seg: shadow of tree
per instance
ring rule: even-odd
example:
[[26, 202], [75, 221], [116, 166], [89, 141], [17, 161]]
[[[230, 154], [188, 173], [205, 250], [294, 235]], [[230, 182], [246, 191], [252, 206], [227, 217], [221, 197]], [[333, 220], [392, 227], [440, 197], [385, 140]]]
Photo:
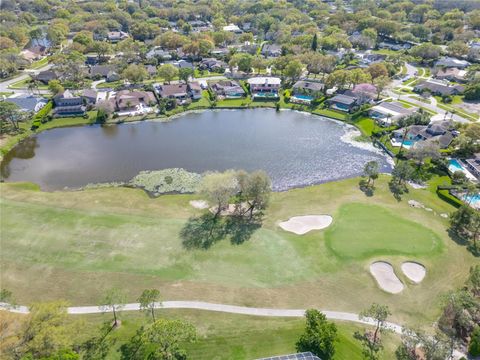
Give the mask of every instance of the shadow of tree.
[[471, 241], [465, 236], [459, 233], [452, 227], [448, 229], [448, 234], [451, 239], [456, 243], [461, 246], [465, 246], [468, 251], [474, 256], [476, 257], [480, 257], [480, 249]]
[[374, 194], [374, 187], [369, 186], [367, 180], [363, 179], [362, 178], [359, 182], [359, 187], [362, 192], [368, 197], [372, 197]]
[[181, 237], [183, 246], [188, 249], [198, 248], [199, 249], [207, 249], [220, 240], [225, 237], [225, 230], [221, 223], [223, 219], [216, 218], [212, 213], [206, 213], [198, 217], [194, 217], [190, 218], [180, 232], [180, 237]]
[[235, 245], [239, 245], [249, 240], [255, 231], [260, 228], [262, 224], [261, 220], [261, 216], [254, 216], [251, 220], [243, 216], [231, 216], [225, 220], [225, 231], [230, 237], [230, 242]]
[[408, 188], [404, 185], [397, 182], [398, 181], [391, 180], [388, 184], [389, 188], [393, 195], [395, 199], [399, 202], [402, 200], [402, 196], [401, 195], [405, 193], [408, 193]]
[[225, 218], [219, 218], [210, 213], [206, 213], [198, 217], [191, 217], [180, 231], [180, 236], [182, 240], [182, 245], [187, 249], [208, 249], [219, 241], [229, 237], [232, 244], [239, 245], [250, 239], [253, 234], [262, 224], [260, 215], [256, 215], [252, 219], [242, 216], [229, 216]]

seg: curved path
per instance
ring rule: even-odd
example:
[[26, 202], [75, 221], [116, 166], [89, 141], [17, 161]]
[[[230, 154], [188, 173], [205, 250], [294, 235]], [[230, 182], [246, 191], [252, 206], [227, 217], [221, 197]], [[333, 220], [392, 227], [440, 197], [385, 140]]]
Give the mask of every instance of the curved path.
[[[305, 309], [284, 309], [262, 308], [247, 307], [212, 303], [197, 301], [164, 301], [166, 302], [156, 303], [155, 308], [170, 309], [191, 309], [220, 312], [245, 315], [271, 317], [304, 317], [305, 313]], [[328, 318], [334, 320], [349, 321], [371, 325], [376, 323], [371, 319], [360, 319], [359, 315], [354, 313], [331, 311], [322, 311]], [[102, 313], [109, 310], [99, 306], [80, 306], [76, 307], [70, 307], [67, 309], [68, 313], [73, 315]], [[27, 306], [13, 306], [6, 303], [0, 303], [0, 310], [4, 310], [16, 313], [24, 314], [28, 314], [29, 310]], [[131, 303], [125, 305], [117, 311], [136, 311], [140, 310], [140, 303]], [[394, 323], [387, 323], [386, 327], [395, 332], [401, 334], [402, 332], [402, 326]]]
[[[304, 317], [305, 313], [305, 309], [285, 309], [263, 308], [246, 307], [197, 301], [167, 301], [155, 304], [155, 308], [170, 309], [191, 309], [220, 312], [235, 314], [255, 316], [274, 317]], [[375, 325], [375, 321], [370, 318], [366, 318], [360, 319], [359, 315], [354, 313], [331, 311], [322, 311], [328, 319], [334, 320], [347, 321], [370, 325]], [[111, 309], [106, 309], [100, 306], [79, 306], [77, 307], [70, 307], [67, 309], [68, 313], [74, 315], [103, 313]], [[27, 306], [13, 306], [9, 304], [0, 302], [0, 310], [4, 310], [15, 313], [28, 314], [29, 310]], [[384, 327], [398, 334], [402, 334], [402, 326], [388, 321]], [[125, 305], [120, 309], [116, 311], [136, 311], [140, 310], [140, 303], [131, 303]], [[453, 358], [458, 359], [465, 357], [465, 353], [454, 349]]]

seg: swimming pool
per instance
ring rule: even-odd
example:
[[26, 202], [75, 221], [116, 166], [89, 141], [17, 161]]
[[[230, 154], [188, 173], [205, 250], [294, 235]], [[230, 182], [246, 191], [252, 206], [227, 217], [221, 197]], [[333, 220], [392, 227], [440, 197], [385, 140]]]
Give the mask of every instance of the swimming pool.
[[453, 173], [457, 171], [459, 171], [464, 172], [465, 170], [463, 166], [461, 165], [457, 159], [450, 159], [449, 161], [449, 165], [448, 169]]
[[296, 94], [292, 97], [294, 98], [307, 101], [312, 101], [313, 99], [313, 97], [308, 95], [300, 94]]
[[478, 194], [468, 195], [464, 195], [462, 198], [465, 202], [476, 208], [480, 207], [480, 194], [476, 193]]
[[415, 143], [415, 141], [413, 140], [404, 140], [403, 143], [404, 146], [409, 146], [409, 147], [414, 145]]

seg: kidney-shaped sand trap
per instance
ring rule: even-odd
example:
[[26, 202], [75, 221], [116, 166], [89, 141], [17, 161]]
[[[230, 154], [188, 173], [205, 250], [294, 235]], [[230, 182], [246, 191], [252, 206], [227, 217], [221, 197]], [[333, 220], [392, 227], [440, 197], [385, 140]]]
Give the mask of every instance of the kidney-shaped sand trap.
[[393, 268], [389, 263], [381, 261], [371, 263], [370, 267], [370, 271], [380, 287], [385, 291], [391, 293], [395, 294], [399, 293], [403, 290], [404, 286], [400, 279], [396, 275]]
[[415, 262], [411, 262], [407, 261], [407, 262], [402, 263], [401, 268], [406, 277], [412, 281], [416, 283], [420, 283], [424, 278], [426, 274], [426, 268], [421, 264]]
[[305, 216], [296, 216], [289, 219], [288, 221], [280, 222], [279, 225], [283, 230], [287, 231], [292, 232], [298, 235], [302, 235], [312, 230], [319, 230], [323, 229], [327, 227], [332, 223], [333, 219], [330, 215], [307, 215]]

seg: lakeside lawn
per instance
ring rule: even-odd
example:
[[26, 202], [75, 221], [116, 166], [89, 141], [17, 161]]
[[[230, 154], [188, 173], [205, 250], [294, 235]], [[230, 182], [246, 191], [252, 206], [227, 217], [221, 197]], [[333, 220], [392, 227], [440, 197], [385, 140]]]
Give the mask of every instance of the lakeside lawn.
[[[182, 245], [179, 233], [188, 218], [200, 212], [187, 203], [196, 195], [170, 195], [151, 200], [141, 189], [109, 188], [70, 192], [41, 192], [33, 185], [0, 183], [2, 215], [2, 285], [13, 291], [19, 303], [65, 298], [75, 305], [96, 304], [107, 287], [118, 286], [126, 289], [129, 301], [134, 301], [145, 287], [159, 287], [165, 300], [200, 300], [242, 305], [288, 308], [303, 308], [315, 306], [324, 309], [358, 312], [374, 301], [390, 305], [394, 320], [402, 323], [425, 324], [437, 317], [442, 293], [459, 286], [466, 277], [470, 266], [477, 260], [462, 247], [453, 242], [446, 233], [448, 221], [437, 214], [452, 212], [454, 208], [428, 189], [411, 191], [398, 203], [388, 191], [388, 176], [380, 176], [374, 197], [366, 197], [358, 188], [358, 179], [351, 179], [273, 194], [262, 226], [246, 243], [235, 245], [224, 239], [207, 250], [186, 250]], [[392, 262], [397, 269], [402, 260], [421, 261], [427, 268], [427, 277], [421, 285], [409, 286], [399, 295], [386, 294], [379, 289], [368, 271], [369, 263], [378, 259]], [[306, 214], [331, 214], [334, 219], [333, 228], [298, 236], [281, 230], [276, 224], [293, 216]], [[434, 210], [411, 209], [406, 202], [413, 198]], [[344, 205], [355, 202], [359, 207], [353, 215], [344, 217]], [[339, 257], [338, 250], [349, 255], [356, 248], [363, 256]], [[368, 254], [364, 240], [377, 249], [376, 254]], [[418, 247], [411, 247], [415, 239], [409, 238], [416, 231]], [[405, 236], [390, 233], [390, 229], [405, 232]], [[438, 245], [429, 250], [432, 238]], [[345, 224], [358, 217], [352, 224]]]

